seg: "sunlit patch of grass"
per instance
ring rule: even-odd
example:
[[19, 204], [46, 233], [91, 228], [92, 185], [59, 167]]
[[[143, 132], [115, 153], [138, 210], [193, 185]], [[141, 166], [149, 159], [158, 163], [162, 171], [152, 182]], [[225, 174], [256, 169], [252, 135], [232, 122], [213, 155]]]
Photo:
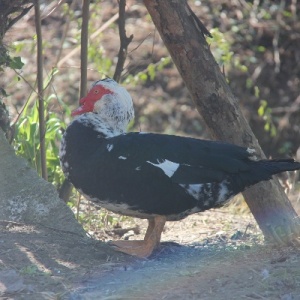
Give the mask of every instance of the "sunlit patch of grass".
[[40, 270], [40, 268], [36, 265], [32, 264], [24, 267], [20, 270], [20, 274], [30, 276], [35, 276], [39, 275], [50, 276], [51, 274], [51, 272], [50, 271], [46, 271]]
[[85, 199], [76, 192], [71, 198], [70, 202], [68, 202], [68, 206], [72, 209], [77, 219], [82, 225], [85, 230], [92, 236], [96, 236], [100, 233], [106, 230], [110, 230], [114, 228], [120, 226], [121, 222], [133, 220], [130, 217], [116, 214], [98, 206], [92, 202]]

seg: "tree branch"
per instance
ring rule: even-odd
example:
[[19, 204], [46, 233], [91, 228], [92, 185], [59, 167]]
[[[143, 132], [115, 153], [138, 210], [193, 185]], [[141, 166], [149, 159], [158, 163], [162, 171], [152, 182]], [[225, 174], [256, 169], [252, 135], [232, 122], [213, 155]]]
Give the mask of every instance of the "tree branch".
[[24, 8], [18, 16], [10, 20], [7, 26], [7, 29], [5, 30], [8, 30], [19, 20], [25, 15], [29, 12], [34, 5], [29, 6], [28, 8]]
[[88, 60], [87, 62], [88, 56], [88, 32], [89, 14], [89, 10], [90, 0], [83, 0], [82, 13], [82, 18], [81, 39], [81, 57], [80, 55], [81, 61], [81, 72], [80, 93], [80, 99], [86, 95], [87, 91], [87, 70]]
[[46, 128], [45, 130], [44, 102], [44, 98], [43, 75], [43, 52], [42, 37], [41, 24], [40, 7], [39, 0], [36, 0], [35, 7], [35, 23], [37, 38], [37, 76], [38, 96], [38, 100], [39, 122], [40, 144], [41, 164], [41, 168], [42, 176], [46, 181], [48, 178], [47, 172], [46, 153], [45, 140], [45, 136]]
[[119, 29], [120, 43], [120, 47], [118, 55], [118, 60], [113, 78], [115, 81], [119, 82], [121, 77], [127, 55], [127, 51], [128, 47], [133, 38], [133, 34], [129, 37], [128, 38], [126, 34], [125, 23], [125, 16], [126, 0], [119, 0], [119, 16], [118, 23]]

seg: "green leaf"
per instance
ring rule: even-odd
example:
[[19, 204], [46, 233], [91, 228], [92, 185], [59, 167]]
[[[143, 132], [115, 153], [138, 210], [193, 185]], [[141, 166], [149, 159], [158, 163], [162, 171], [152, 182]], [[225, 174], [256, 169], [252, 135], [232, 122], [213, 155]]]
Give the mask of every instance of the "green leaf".
[[266, 131], [269, 131], [270, 129], [270, 123], [266, 123], [264, 127], [265, 132]]
[[265, 115], [267, 107], [267, 101], [265, 100], [261, 100], [260, 102], [261, 104], [259, 108], [258, 109], [258, 114], [261, 118], [262, 117]]
[[10, 68], [15, 69], [23, 69], [21, 68], [25, 65], [24, 64], [21, 59], [21, 57], [17, 56], [19, 57], [14, 57], [10, 59], [9, 66]]
[[152, 81], [155, 79], [156, 72], [155, 71], [155, 65], [153, 64], [149, 64], [148, 68], [147, 69], [151, 82]]
[[254, 86], [254, 93], [256, 98], [259, 98], [260, 91], [258, 87], [259, 86]]
[[264, 114], [264, 107], [262, 106], [260, 106], [258, 110], [258, 114], [261, 118]]
[[266, 50], [267, 49], [263, 46], [258, 46], [257, 49], [258, 52], [265, 52]]
[[289, 11], [285, 10], [283, 13], [284, 16], [289, 18], [292, 17], [292, 13]]

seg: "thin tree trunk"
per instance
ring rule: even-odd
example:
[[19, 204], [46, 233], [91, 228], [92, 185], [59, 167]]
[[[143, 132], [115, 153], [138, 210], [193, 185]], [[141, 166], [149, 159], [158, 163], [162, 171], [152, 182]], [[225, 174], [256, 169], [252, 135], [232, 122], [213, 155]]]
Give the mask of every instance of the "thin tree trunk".
[[[258, 157], [266, 157], [259, 145], [257, 140], [239, 108], [238, 102], [232, 93], [218, 65], [215, 61], [204, 38], [205, 28], [195, 17], [185, 0], [144, 0], [145, 5], [171, 56], [188, 89], [199, 112], [205, 121], [214, 138], [255, 149]], [[279, 242], [286, 242], [300, 236], [300, 230], [299, 219], [291, 204], [282, 189], [277, 179], [271, 181], [260, 183], [246, 190], [243, 194], [250, 209], [264, 234], [267, 239]]]

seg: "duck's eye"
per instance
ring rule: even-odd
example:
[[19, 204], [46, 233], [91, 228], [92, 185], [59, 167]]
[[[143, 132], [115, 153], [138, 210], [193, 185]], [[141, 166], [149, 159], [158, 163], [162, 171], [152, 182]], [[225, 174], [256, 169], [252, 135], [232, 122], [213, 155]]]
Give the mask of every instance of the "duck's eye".
[[94, 90], [94, 94], [98, 94], [99, 92], [99, 90]]

